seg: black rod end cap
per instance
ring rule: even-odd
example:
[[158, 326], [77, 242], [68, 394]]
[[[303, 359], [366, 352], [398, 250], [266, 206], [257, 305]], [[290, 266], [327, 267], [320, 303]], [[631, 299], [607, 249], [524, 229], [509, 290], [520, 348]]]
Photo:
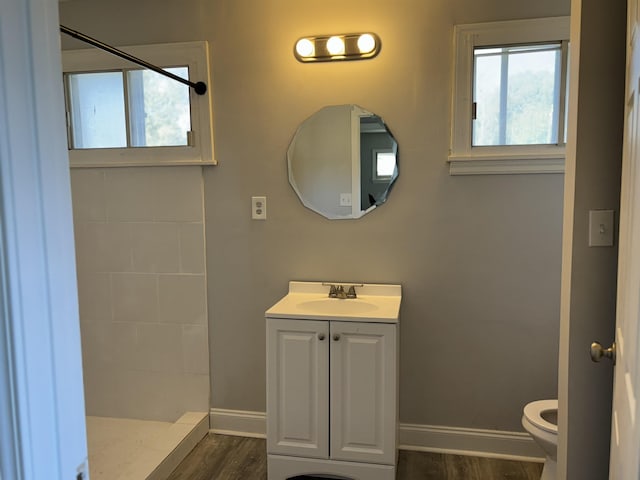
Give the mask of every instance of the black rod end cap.
[[207, 91], [207, 85], [203, 82], [197, 82], [194, 87], [195, 92], [199, 95], [204, 95]]

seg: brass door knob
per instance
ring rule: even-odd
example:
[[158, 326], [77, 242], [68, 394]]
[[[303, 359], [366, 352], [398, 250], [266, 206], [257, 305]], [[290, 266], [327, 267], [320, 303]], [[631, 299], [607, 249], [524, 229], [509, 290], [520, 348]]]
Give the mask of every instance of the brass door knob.
[[603, 358], [607, 358], [611, 360], [615, 363], [616, 357], [616, 349], [615, 342], [608, 348], [605, 349], [599, 342], [592, 342], [590, 349], [590, 355], [593, 362], [600, 362]]

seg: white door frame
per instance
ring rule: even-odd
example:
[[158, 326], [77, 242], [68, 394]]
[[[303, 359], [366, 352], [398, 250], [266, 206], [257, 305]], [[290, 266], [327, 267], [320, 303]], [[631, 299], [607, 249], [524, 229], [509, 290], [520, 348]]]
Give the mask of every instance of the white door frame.
[[2, 0], [0, 24], [0, 419], [0, 477], [4, 480], [74, 480], [88, 477], [81, 358], [70, 185], [64, 116], [58, 12], [58, 3], [53, 0]]

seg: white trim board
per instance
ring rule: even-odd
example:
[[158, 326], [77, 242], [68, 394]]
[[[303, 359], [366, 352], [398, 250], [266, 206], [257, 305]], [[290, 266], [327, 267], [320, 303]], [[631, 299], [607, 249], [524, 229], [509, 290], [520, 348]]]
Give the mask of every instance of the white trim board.
[[212, 408], [210, 411], [210, 430], [215, 433], [248, 437], [261, 438], [266, 438], [266, 413], [262, 412], [232, 410]]
[[458, 157], [449, 157], [450, 175], [484, 175], [507, 174], [564, 174], [564, 158], [522, 158], [518, 159], [512, 158], [476, 158], [460, 156]]
[[544, 455], [528, 433], [465, 428], [457, 427], [408, 424], [399, 424], [399, 449], [474, 456], [524, 461], [544, 462]]
[[0, 476], [5, 480], [47, 479], [52, 480], [88, 478], [80, 331], [78, 311], [72, 208], [66, 139], [59, 40], [58, 2], [42, 0], [2, 0], [0, 19], [0, 219], [0, 290], [0, 444]]
[[[436, 426], [400, 423], [399, 428], [399, 449], [506, 459], [513, 460], [540, 462], [544, 461], [543, 453], [527, 433], [476, 429], [442, 426]], [[210, 412], [210, 423], [212, 432], [221, 434], [260, 438], [266, 438], [266, 414], [262, 412], [233, 410], [212, 408]]]

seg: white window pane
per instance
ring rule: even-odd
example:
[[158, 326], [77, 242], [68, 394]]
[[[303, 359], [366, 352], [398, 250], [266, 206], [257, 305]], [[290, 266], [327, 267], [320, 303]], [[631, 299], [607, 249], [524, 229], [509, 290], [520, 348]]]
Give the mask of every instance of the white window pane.
[[376, 178], [390, 177], [394, 175], [395, 170], [396, 162], [396, 157], [395, 153], [391, 152], [376, 152]]
[[488, 55], [486, 56], [476, 57], [475, 68], [474, 97], [476, 104], [476, 118], [473, 123], [473, 146], [500, 145], [501, 115], [500, 103], [501, 77], [501, 55]]
[[509, 55], [509, 74], [507, 98], [507, 129], [506, 144], [511, 145], [542, 144], [550, 144], [557, 143], [557, 132], [558, 100], [556, 96], [556, 77], [559, 77], [559, 71], [556, 71], [556, 61], [560, 54], [560, 50], [554, 51], [534, 52], [523, 54]]
[[121, 72], [103, 72], [99, 73], [69, 74], [69, 87], [71, 112], [72, 144], [75, 149], [126, 147], [126, 128], [124, 102], [123, 80]]
[[[187, 145], [187, 132], [191, 130], [189, 91], [188, 86], [149, 70], [134, 70], [128, 72], [129, 103], [132, 146], [142, 147], [147, 146], [182, 146]], [[188, 79], [188, 67], [178, 67], [164, 69], [182, 78]]]
[[557, 143], [559, 104], [560, 62], [560, 45], [535, 45], [531, 46], [515, 46], [498, 49], [475, 49], [474, 90], [474, 101], [476, 105], [476, 117], [473, 123], [473, 146], [551, 144]]

